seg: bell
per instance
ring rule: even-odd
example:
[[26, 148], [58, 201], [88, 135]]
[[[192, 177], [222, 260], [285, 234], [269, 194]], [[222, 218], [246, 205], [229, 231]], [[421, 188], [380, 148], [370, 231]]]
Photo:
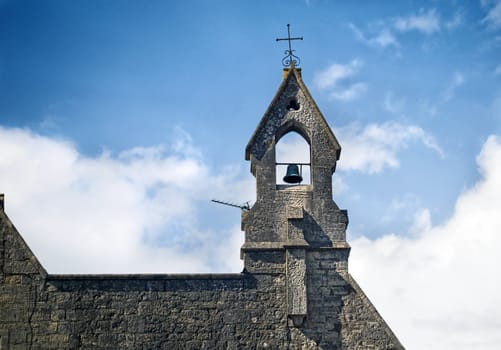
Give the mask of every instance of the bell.
[[284, 182], [293, 184], [302, 182], [303, 179], [299, 172], [299, 168], [298, 165], [294, 164], [289, 164], [287, 168], [287, 171], [285, 176], [283, 179]]

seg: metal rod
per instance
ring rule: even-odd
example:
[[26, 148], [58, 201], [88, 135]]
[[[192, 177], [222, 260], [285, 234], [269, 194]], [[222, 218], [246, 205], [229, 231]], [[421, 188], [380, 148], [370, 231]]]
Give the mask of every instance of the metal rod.
[[212, 199], [211, 201], [216, 203], [225, 205], [227, 206], [239, 208], [243, 210], [249, 210], [250, 208], [249, 202], [247, 202], [243, 205], [239, 205], [232, 203], [218, 200]]

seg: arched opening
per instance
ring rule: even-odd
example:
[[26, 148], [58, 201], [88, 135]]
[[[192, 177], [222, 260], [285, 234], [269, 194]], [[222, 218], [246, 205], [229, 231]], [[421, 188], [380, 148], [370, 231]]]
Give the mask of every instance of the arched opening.
[[[306, 140], [298, 133], [294, 131], [290, 131], [283, 136], [275, 146], [276, 156], [276, 183], [280, 185], [296, 185], [301, 184], [303, 185], [311, 183], [310, 176], [310, 146]], [[291, 170], [294, 174], [297, 170], [302, 178], [301, 182], [287, 183], [284, 179], [287, 173], [289, 176]], [[291, 165], [297, 165], [297, 169], [293, 167], [288, 167]], [[295, 178], [293, 175], [293, 182]]]

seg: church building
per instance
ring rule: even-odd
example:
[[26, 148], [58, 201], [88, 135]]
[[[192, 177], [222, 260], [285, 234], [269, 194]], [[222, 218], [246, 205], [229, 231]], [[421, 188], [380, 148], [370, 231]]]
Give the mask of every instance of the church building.
[[[405, 349], [347, 270], [350, 245], [345, 241], [349, 215], [333, 201], [332, 177], [341, 153], [341, 147], [304, 83], [294, 55], [290, 49], [280, 86], [245, 148], [245, 157], [256, 180], [256, 202], [250, 207], [242, 207], [242, 229], [246, 237], [240, 253], [244, 266], [243, 272], [228, 274], [146, 274], [124, 275], [53, 275], [44, 269], [5, 213], [4, 196], [0, 195], [0, 350], [37, 349], [330, 349], [336, 350]], [[290, 132], [296, 132], [306, 140], [310, 150], [310, 163], [276, 164], [276, 146], [280, 139]], [[277, 169], [286, 169], [285, 184], [277, 183]]]

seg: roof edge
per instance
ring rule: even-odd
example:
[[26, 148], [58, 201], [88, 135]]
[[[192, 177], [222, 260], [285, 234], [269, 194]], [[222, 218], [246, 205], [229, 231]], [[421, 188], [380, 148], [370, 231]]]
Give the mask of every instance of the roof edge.
[[373, 314], [383, 325], [384, 330], [391, 339], [395, 344], [397, 350], [406, 350], [402, 344], [393, 331], [370, 300], [362, 289], [355, 280], [352, 275], [348, 273], [347, 276], [348, 281], [351, 285], [360, 295], [365, 301], [367, 306], [369, 307]]
[[283, 91], [287, 85], [287, 82], [291, 75], [296, 69], [297, 68], [293, 67], [289, 68], [283, 68], [283, 78], [281, 83], [278, 89], [269, 105], [261, 118], [259, 123], [249, 141], [247, 144], [245, 151], [245, 160], [250, 160], [250, 150], [251, 146], [255, 140], [259, 131], [264, 125], [266, 122], [266, 117], [269, 113]]

